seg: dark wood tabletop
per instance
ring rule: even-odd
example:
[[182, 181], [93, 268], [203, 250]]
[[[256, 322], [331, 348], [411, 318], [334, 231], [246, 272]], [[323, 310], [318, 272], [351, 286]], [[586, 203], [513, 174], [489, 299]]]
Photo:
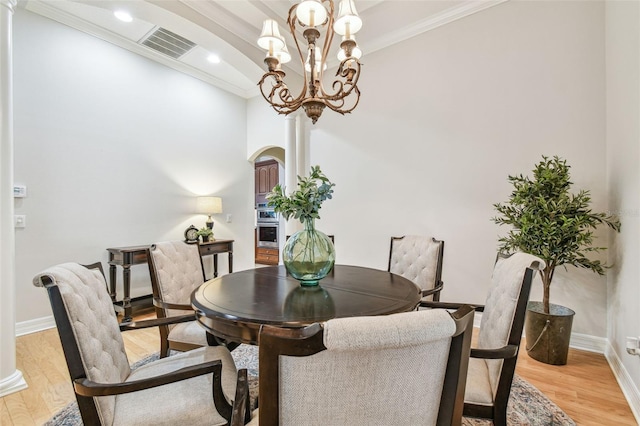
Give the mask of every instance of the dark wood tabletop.
[[285, 327], [299, 327], [334, 318], [381, 315], [409, 311], [416, 307], [420, 299], [419, 289], [414, 283], [398, 275], [375, 269], [354, 266], [336, 265], [331, 273], [321, 281], [318, 287], [302, 287], [299, 282], [287, 274], [284, 266], [273, 266], [240, 271], [209, 280], [193, 292], [191, 300], [199, 321], [212, 334], [229, 340], [252, 344], [257, 344], [259, 328], [263, 324], [267, 324]]

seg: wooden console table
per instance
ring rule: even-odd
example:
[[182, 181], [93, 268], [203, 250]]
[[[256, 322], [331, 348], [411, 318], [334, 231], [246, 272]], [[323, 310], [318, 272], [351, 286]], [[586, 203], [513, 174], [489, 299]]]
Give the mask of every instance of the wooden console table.
[[[132, 321], [132, 300], [130, 296], [130, 267], [134, 265], [143, 264], [147, 264], [147, 254], [146, 252], [150, 245], [141, 245], [139, 246], [118, 247], [108, 248], [109, 256], [109, 290], [112, 301], [116, 307], [124, 312], [122, 323]], [[218, 276], [218, 262], [217, 255], [221, 253], [228, 253], [228, 259], [229, 273], [233, 272], [233, 244], [234, 240], [216, 240], [199, 244], [200, 256], [214, 255], [214, 278]], [[124, 296], [121, 302], [117, 300], [116, 285], [116, 266], [121, 266], [123, 269], [123, 288]], [[148, 299], [150, 296], [146, 296], [141, 299]]]

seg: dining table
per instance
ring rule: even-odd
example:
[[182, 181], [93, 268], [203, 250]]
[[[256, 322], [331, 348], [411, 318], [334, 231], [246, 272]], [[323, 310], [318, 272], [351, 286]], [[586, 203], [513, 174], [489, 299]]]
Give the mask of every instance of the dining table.
[[384, 315], [410, 311], [416, 309], [421, 297], [420, 290], [413, 282], [399, 275], [372, 268], [347, 265], [334, 265], [332, 271], [315, 286], [305, 286], [288, 274], [283, 265], [254, 268], [231, 273], [206, 281], [191, 294], [191, 302], [199, 322], [208, 332], [219, 338], [236, 342], [257, 345], [260, 328], [264, 324], [281, 327], [301, 327], [335, 318]]

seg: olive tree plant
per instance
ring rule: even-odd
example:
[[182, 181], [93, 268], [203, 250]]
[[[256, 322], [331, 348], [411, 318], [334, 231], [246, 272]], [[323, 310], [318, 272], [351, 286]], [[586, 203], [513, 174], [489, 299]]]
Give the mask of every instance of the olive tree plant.
[[593, 245], [593, 231], [603, 223], [616, 231], [620, 230], [620, 221], [614, 216], [604, 213], [593, 212], [590, 207], [591, 199], [589, 190], [581, 190], [575, 194], [571, 193], [570, 169], [565, 160], [555, 156], [551, 158], [545, 156], [533, 169], [533, 178], [521, 175], [509, 176], [508, 180], [514, 188], [507, 202], [493, 204], [499, 214], [491, 220], [498, 224], [512, 226], [507, 235], [499, 239], [499, 249], [503, 254], [518, 251], [529, 253], [539, 257], [547, 263], [542, 273], [544, 313], [549, 313], [549, 299], [550, 287], [556, 267], [563, 265], [573, 265], [577, 267], [589, 269], [603, 276], [606, 266], [598, 260], [593, 260], [587, 257], [589, 253], [603, 251], [606, 248]]

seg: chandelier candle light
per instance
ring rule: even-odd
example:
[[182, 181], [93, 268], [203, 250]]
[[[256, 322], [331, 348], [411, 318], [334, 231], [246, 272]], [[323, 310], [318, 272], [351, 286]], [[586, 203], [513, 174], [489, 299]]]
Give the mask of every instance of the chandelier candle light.
[[[262, 33], [258, 40], [258, 45], [268, 51], [264, 61], [269, 69], [258, 83], [263, 96], [279, 114], [290, 114], [302, 106], [314, 125], [326, 107], [341, 114], [350, 113], [358, 104], [360, 92], [357, 86], [361, 67], [359, 60], [362, 54], [356, 43], [355, 36], [362, 26], [362, 21], [357, 14], [353, 0], [341, 0], [336, 18], [334, 18], [334, 0], [304, 0], [292, 6], [289, 12], [287, 22], [302, 64], [304, 83], [298, 96], [294, 98], [284, 80], [285, 74], [281, 66], [291, 60], [284, 37], [280, 35], [278, 24], [274, 19], [268, 19], [264, 21]], [[339, 66], [329, 92], [325, 91], [323, 84], [323, 73], [327, 66], [327, 59], [335, 33], [342, 37], [338, 54]], [[301, 47], [296, 26], [304, 28], [302, 32], [307, 48]], [[320, 39], [324, 32], [324, 42]]]

